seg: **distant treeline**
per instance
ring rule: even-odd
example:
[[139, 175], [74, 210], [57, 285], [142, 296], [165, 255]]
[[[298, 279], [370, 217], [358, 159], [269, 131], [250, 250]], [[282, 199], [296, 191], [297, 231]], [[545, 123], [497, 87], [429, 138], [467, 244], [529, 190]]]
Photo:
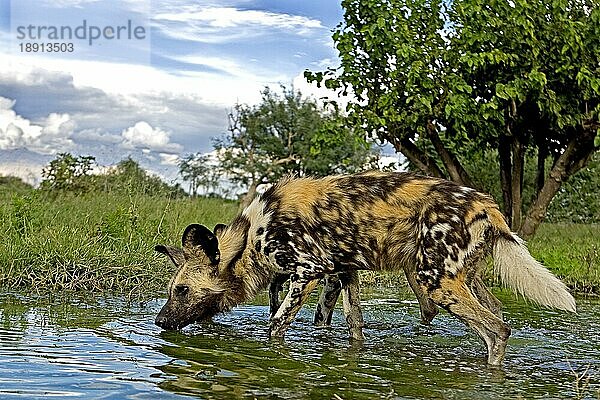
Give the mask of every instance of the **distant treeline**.
[[[124, 160], [100, 173], [92, 174], [95, 160], [90, 156], [74, 156], [68, 153], [61, 153], [44, 168], [43, 177], [39, 190], [53, 196], [63, 193], [80, 194], [92, 192], [102, 192], [128, 195], [137, 194], [175, 198], [181, 198], [190, 196], [178, 183], [168, 183], [144, 170], [138, 163], [130, 158]], [[580, 171], [564, 184], [550, 205], [546, 218], [546, 222], [600, 223], [600, 153], [596, 153], [592, 158], [588, 166]], [[502, 205], [502, 194], [499, 180], [492, 165], [499, 162], [493, 152], [487, 152], [483, 156], [472, 158], [466, 165], [474, 178], [478, 188], [492, 195]], [[534, 196], [535, 157], [527, 157], [524, 179], [524, 209], [527, 210]], [[0, 176], [0, 192], [23, 193], [34, 188], [18, 178], [10, 176]], [[213, 197], [216, 191], [211, 191]]]
[[186, 193], [180, 185], [175, 183], [166, 183], [157, 176], [150, 174], [131, 158], [124, 159], [114, 166], [108, 168], [101, 173], [92, 173], [95, 166], [95, 158], [91, 156], [75, 156], [69, 153], [61, 153], [45, 167], [42, 172], [43, 179], [40, 186], [40, 190], [49, 193], [68, 193], [80, 194], [90, 192], [100, 192], [130, 194], [143, 194], [153, 196], [185, 197]]

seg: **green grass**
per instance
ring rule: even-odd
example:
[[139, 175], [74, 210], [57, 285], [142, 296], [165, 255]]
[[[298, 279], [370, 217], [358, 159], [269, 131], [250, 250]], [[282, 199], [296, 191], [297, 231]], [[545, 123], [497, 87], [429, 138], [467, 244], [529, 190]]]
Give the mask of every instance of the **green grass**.
[[600, 294], [600, 225], [596, 224], [585, 225], [581, 224], [542, 224], [538, 230], [535, 237], [529, 242], [528, 246], [533, 256], [545, 265], [575, 291], [592, 294]]
[[176, 245], [180, 242], [182, 232], [189, 223], [200, 222], [211, 227], [218, 222], [229, 221], [234, 215], [238, 207], [236, 203], [206, 198], [170, 200], [166, 198], [145, 196], [126, 196], [102, 193], [87, 194], [79, 197], [65, 195], [52, 198], [34, 190], [26, 193], [0, 196], [0, 216], [2, 223], [0, 230], [0, 287], [39, 291], [79, 290], [88, 291], [154, 292], [164, 289], [173, 271], [171, 265], [161, 256], [153, 251], [154, 245], [159, 243]]
[[[197, 222], [212, 227], [217, 223], [231, 221], [238, 208], [237, 203], [218, 199], [197, 198], [171, 199], [141, 195], [125, 196], [121, 194], [93, 193], [80, 196], [67, 195], [47, 196], [42, 192], [24, 188], [17, 191], [0, 191], [0, 287], [22, 290], [41, 291], [115, 291], [136, 294], [152, 294], [164, 290], [174, 269], [165, 258], [152, 250], [157, 243], [178, 245], [183, 231], [188, 224]], [[574, 289], [580, 292], [600, 294], [600, 225], [543, 224], [529, 246], [531, 253]], [[379, 274], [367, 272], [362, 275], [363, 285], [392, 285], [405, 284], [404, 274]]]

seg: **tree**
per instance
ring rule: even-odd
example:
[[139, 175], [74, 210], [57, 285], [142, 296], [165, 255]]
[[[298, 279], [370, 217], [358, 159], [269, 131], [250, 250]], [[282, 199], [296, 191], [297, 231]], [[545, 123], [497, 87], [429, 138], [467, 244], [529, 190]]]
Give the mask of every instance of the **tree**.
[[237, 104], [229, 115], [229, 129], [225, 137], [215, 141], [220, 167], [229, 177], [231, 181], [248, 189], [241, 206], [247, 205], [255, 195], [259, 185], [273, 182], [287, 174], [321, 176], [333, 173], [351, 172], [375, 166], [377, 155], [360, 130], [349, 128], [337, 107], [327, 110], [321, 109], [314, 100], [303, 97], [300, 92], [282, 87], [282, 94], [278, 94], [267, 88], [263, 91], [260, 104], [253, 106]]
[[97, 189], [109, 192], [142, 194], [152, 196], [163, 196], [180, 197], [186, 194], [178, 184], [172, 185], [162, 181], [160, 177], [152, 175], [145, 170], [134, 160], [130, 157], [122, 160], [106, 174], [97, 177], [95, 181]]
[[[523, 0], [457, 0], [450, 2], [435, 0], [380, 1], [376, 0], [343, 0], [344, 20], [334, 31], [333, 38], [340, 55], [341, 67], [315, 73], [306, 71], [306, 77], [343, 93], [352, 92], [356, 100], [349, 105], [349, 111], [355, 125], [366, 127], [372, 135], [388, 141], [420, 170], [431, 175], [449, 178], [462, 184], [473, 185], [473, 179], [464, 168], [463, 161], [474, 153], [489, 149], [497, 150], [500, 160], [498, 173], [502, 186], [504, 210], [512, 226], [525, 236], [531, 236], [543, 218], [550, 202], [565, 181], [588, 163], [592, 154], [600, 148], [600, 12], [598, 0], [553, 0], [548, 2]], [[527, 151], [538, 155], [535, 198], [523, 221], [521, 212], [524, 161]], [[549, 173], [545, 173], [548, 159], [552, 164]]]
[[197, 196], [198, 191], [201, 187], [205, 193], [209, 193], [211, 189], [215, 189], [218, 183], [218, 172], [215, 165], [212, 165], [210, 157], [208, 155], [200, 153], [194, 153], [181, 158], [178, 164], [179, 172], [183, 180], [189, 182], [189, 193], [193, 196]]
[[43, 179], [41, 183], [41, 188], [45, 190], [64, 191], [83, 192], [89, 189], [85, 179], [92, 170], [95, 164], [95, 158], [92, 156], [74, 156], [69, 153], [59, 153], [55, 159], [51, 161], [42, 171], [42, 175]]

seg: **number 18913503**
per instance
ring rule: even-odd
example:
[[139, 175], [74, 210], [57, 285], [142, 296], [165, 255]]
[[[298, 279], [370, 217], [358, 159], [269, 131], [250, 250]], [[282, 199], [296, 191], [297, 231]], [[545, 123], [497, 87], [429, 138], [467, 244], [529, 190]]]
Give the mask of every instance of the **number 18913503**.
[[40, 43], [34, 42], [29, 42], [27, 43], [20, 43], [19, 48], [20, 52], [25, 53], [70, 53], [74, 52], [74, 43], [44, 42]]

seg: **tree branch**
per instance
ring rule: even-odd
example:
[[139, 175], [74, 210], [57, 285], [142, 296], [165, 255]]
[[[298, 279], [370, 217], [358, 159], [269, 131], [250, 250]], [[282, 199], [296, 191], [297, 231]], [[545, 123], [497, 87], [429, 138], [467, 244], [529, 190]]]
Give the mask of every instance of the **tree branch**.
[[428, 136], [432, 143], [451, 179], [456, 182], [463, 185], [474, 187], [473, 182], [468, 174], [456, 157], [445, 148], [439, 136], [437, 128], [431, 121], [428, 121], [427, 128]]
[[536, 179], [536, 192], [539, 192], [543, 187], [545, 179], [545, 171], [546, 159], [548, 156], [548, 149], [543, 143], [539, 143], [538, 146], [537, 162]]
[[428, 175], [440, 178], [445, 178], [444, 174], [437, 165], [434, 159], [421, 150], [407, 137], [400, 139], [394, 134], [392, 144], [396, 150], [401, 153], [420, 170], [424, 173]]
[[512, 143], [512, 164], [511, 189], [512, 211], [511, 215], [512, 227], [515, 231], [520, 227], [522, 220], [522, 197], [523, 175], [524, 168], [525, 148], [523, 144], [516, 135]]
[[511, 147], [509, 137], [502, 135], [499, 139], [498, 149], [500, 169], [500, 176], [503, 198], [503, 212], [508, 221], [509, 226], [512, 226], [512, 193], [511, 189], [512, 175]]

